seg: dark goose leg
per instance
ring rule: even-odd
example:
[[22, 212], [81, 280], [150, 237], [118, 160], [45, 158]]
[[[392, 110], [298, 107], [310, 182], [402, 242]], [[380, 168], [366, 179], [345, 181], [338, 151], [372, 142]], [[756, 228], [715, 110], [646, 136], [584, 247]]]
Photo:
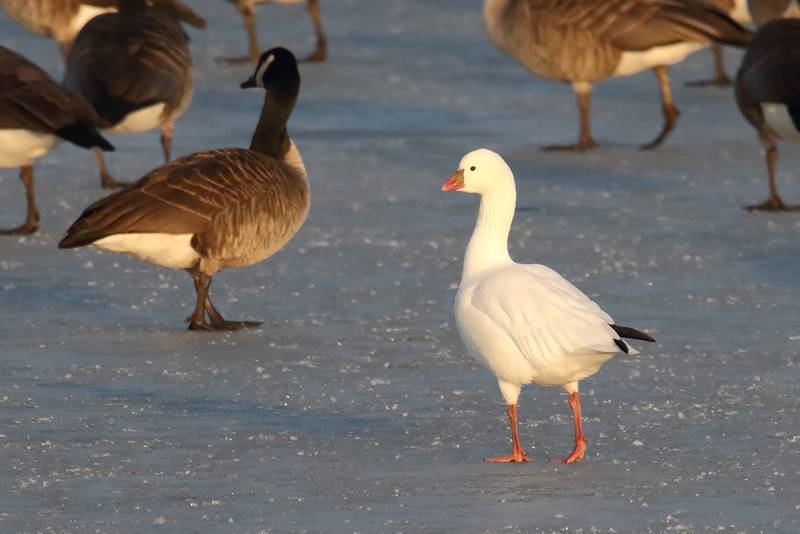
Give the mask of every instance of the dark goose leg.
[[658, 79], [662, 98], [662, 105], [664, 120], [662, 130], [658, 136], [650, 143], [641, 146], [641, 150], [647, 150], [655, 148], [661, 144], [666, 139], [677, 124], [677, 118], [679, 115], [679, 111], [673, 101], [667, 66], [656, 66], [654, 71]]
[[0, 229], [0, 235], [21, 235], [30, 234], [36, 231], [39, 227], [39, 213], [36, 204], [34, 185], [34, 180], [32, 166], [28, 165], [20, 168], [20, 178], [26, 190], [27, 209], [26, 222], [22, 225], [13, 229]]
[[592, 87], [590, 83], [573, 83], [573, 89], [576, 94], [580, 116], [580, 131], [578, 144], [572, 145], [553, 145], [547, 146], [542, 150], [549, 151], [586, 151], [597, 147], [596, 141], [592, 138], [590, 124], [591, 96]]
[[723, 50], [721, 45], [714, 43], [711, 48], [714, 57], [715, 77], [711, 79], [694, 81], [686, 83], [686, 87], [705, 87], [709, 86], [720, 87], [728, 87], [732, 85], [731, 79], [728, 76], [724, 65]]
[[[195, 309], [192, 315], [187, 319], [189, 323], [189, 330], [221, 331], [240, 330], [244, 328], [260, 326], [261, 322], [241, 321], [229, 321], [225, 320], [212, 304], [210, 297], [208, 293], [212, 277], [201, 271], [198, 263], [193, 268], [188, 270], [193, 280], [195, 286], [197, 297]], [[206, 322], [205, 317], [207, 311], [211, 322]]]
[[130, 184], [118, 181], [111, 177], [106, 168], [103, 151], [101, 148], [95, 146], [94, 150], [99, 170], [102, 187], [106, 189], [121, 188], [130, 185]]
[[321, 13], [320, 11], [319, 0], [307, 0], [307, 9], [313, 23], [317, 40], [315, 52], [301, 61], [306, 62], [315, 63], [327, 60], [327, 41], [322, 26]]
[[773, 138], [769, 134], [761, 133], [760, 136], [766, 152], [766, 157], [769, 179], [770, 196], [764, 203], [747, 206], [746, 209], [752, 211], [762, 210], [769, 211], [784, 211], [800, 209], [800, 207], [785, 205], [778, 193], [775, 179], [776, 169], [776, 165], [778, 158], [778, 152], [776, 144]]
[[248, 36], [249, 55], [245, 56], [222, 58], [225, 62], [234, 64], [243, 63], [257, 63], [260, 57], [260, 50], [258, 42], [257, 30], [254, 17], [254, 13], [252, 9], [248, 7], [244, 7], [241, 11], [245, 28]]
[[162, 147], [165, 163], [169, 163], [171, 158], [173, 124], [168, 124], [162, 125], [161, 130], [162, 131], [161, 135], [160, 140]]

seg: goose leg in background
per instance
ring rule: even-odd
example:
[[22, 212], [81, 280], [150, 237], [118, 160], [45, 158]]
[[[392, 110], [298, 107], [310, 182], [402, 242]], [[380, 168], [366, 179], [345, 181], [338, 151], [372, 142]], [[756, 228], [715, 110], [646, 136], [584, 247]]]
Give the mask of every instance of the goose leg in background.
[[568, 385], [567, 390], [569, 394], [569, 398], [568, 402], [572, 411], [575, 435], [575, 445], [573, 451], [567, 456], [559, 463], [572, 463], [584, 458], [586, 447], [586, 441], [582, 429], [581, 407], [580, 402], [580, 395], [577, 388], [577, 383]]
[[700, 80], [686, 83], [686, 87], [702, 87], [713, 86], [722, 88], [732, 86], [732, 81], [728, 76], [724, 64], [723, 49], [721, 45], [714, 43], [711, 47], [714, 59], [715, 77], [709, 80]]
[[93, 149], [97, 161], [102, 187], [106, 189], [121, 188], [131, 184], [117, 181], [111, 177], [106, 168], [103, 150], [98, 147], [94, 147]]
[[27, 209], [26, 222], [22, 225], [13, 229], [0, 229], [0, 235], [24, 235], [34, 233], [39, 227], [39, 213], [36, 204], [33, 171], [32, 166], [27, 165], [20, 168], [20, 180], [22, 181], [26, 191]]
[[162, 146], [165, 162], [165, 163], [169, 163], [171, 159], [172, 143], [173, 123], [169, 123], [161, 126], [161, 134], [160, 141]]
[[260, 48], [259, 48], [257, 31], [253, 9], [248, 6], [242, 6], [241, 11], [243, 21], [248, 38], [249, 55], [236, 57], [222, 58], [225, 62], [234, 64], [243, 63], [257, 63], [260, 57]]
[[591, 133], [590, 117], [591, 111], [592, 84], [585, 82], [577, 82], [573, 84], [573, 89], [576, 95], [580, 114], [580, 130], [578, 143], [574, 145], [551, 145], [544, 148], [545, 151], [583, 151], [590, 150], [597, 147], [596, 141], [592, 138]]
[[327, 41], [323, 30], [319, 0], [307, 0], [307, 9], [314, 26], [317, 41], [315, 51], [309, 56], [301, 61], [308, 62], [312, 63], [325, 61], [327, 58]]
[[662, 106], [664, 119], [664, 123], [660, 134], [650, 143], [641, 146], [641, 150], [647, 150], [655, 148], [661, 144], [666, 139], [677, 124], [677, 118], [679, 115], [679, 111], [673, 101], [669, 78], [668, 70], [666, 66], [656, 66], [654, 71], [658, 79], [662, 98]]
[[521, 446], [518, 433], [518, 427], [517, 404], [510, 404], [507, 408], [507, 412], [511, 428], [512, 436], [512, 454], [506, 456], [485, 458], [484, 461], [490, 463], [525, 462], [531, 461], [530, 459], [524, 452]]
[[776, 183], [776, 166], [778, 158], [778, 152], [776, 143], [773, 137], [767, 133], [761, 132], [760, 137], [766, 152], [766, 160], [768, 172], [770, 195], [768, 199], [763, 203], [745, 207], [747, 210], [754, 211], [762, 210], [769, 211], [786, 211], [800, 209], [797, 207], [790, 207], [785, 205], [778, 193]]

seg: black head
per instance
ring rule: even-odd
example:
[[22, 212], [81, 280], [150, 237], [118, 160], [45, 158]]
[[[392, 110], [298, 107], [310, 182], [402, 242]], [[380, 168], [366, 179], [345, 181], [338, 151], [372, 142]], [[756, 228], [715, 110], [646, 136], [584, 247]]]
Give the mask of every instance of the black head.
[[247, 80], [240, 85], [242, 89], [257, 87], [267, 89], [273, 86], [299, 86], [299, 73], [296, 59], [293, 53], [286, 48], [278, 47], [264, 52], [261, 56], [256, 67], [254, 74]]

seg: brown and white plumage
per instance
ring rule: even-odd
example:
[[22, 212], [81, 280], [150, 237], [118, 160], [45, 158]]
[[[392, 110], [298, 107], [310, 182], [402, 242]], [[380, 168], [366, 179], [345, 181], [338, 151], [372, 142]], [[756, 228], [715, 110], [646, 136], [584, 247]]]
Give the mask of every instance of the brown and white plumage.
[[62, 55], [66, 56], [72, 41], [83, 26], [92, 18], [102, 13], [114, 11], [118, 0], [0, 0], [0, 7], [16, 22], [33, 33], [53, 38], [59, 45]]
[[750, 32], [717, 10], [708, 8], [692, 0], [606, 0], [600, 3], [593, 0], [484, 0], [484, 17], [489, 34], [495, 45], [533, 72], [547, 79], [572, 84], [577, 95], [581, 114], [581, 131], [578, 145], [553, 148], [587, 149], [596, 146], [589, 129], [589, 113], [592, 84], [612, 77], [629, 75], [651, 68], [655, 70], [661, 86], [665, 123], [659, 136], [645, 148], [659, 145], [674, 127], [678, 113], [671, 96], [667, 67], [712, 41], [741, 46], [749, 42]]
[[304, 223], [309, 207], [309, 190], [306, 172], [298, 151], [286, 132], [286, 125], [298, 94], [300, 81], [295, 58], [287, 49], [271, 49], [263, 55], [254, 75], [243, 87], [263, 86], [268, 94], [249, 149], [231, 148], [206, 151], [186, 156], [153, 170], [132, 186], [92, 204], [69, 229], [58, 247], [67, 248], [89, 245], [129, 254], [161, 266], [187, 269], [192, 275], [197, 292], [197, 304], [190, 321], [190, 328], [208, 330], [237, 329], [259, 323], [225, 321], [212, 304], [207, 294], [211, 278], [220, 269], [250, 265], [265, 260], [283, 247]]
[[788, 209], [779, 195], [775, 181], [775, 170], [778, 157], [777, 141], [781, 139], [800, 141], [800, 19], [787, 19], [768, 22], [756, 32], [743, 60], [737, 76], [735, 90], [737, 103], [743, 115], [757, 131], [766, 152], [770, 192], [768, 200], [761, 204], [750, 206], [749, 209], [782, 210]]
[[308, 12], [315, 30], [316, 38], [316, 44], [314, 52], [302, 61], [309, 62], [321, 62], [327, 60], [327, 40], [323, 28], [319, 0], [226, 0], [233, 4], [242, 16], [248, 39], [249, 52], [247, 56], [231, 58], [226, 58], [227, 61], [235, 63], [244, 62], [256, 63], [261, 55], [260, 48], [258, 44], [258, 35], [255, 22], [255, 11], [257, 6], [271, 3], [288, 4], [299, 3], [305, 1]]
[[[152, 6], [142, 0], [119, 0], [120, 12], [96, 16], [78, 34], [68, 55], [64, 84], [68, 88], [84, 96], [110, 125], [112, 131], [125, 133], [146, 131], [157, 127], [161, 129], [161, 140], [165, 161], [170, 160], [172, 132], [176, 120], [190, 105], [192, 94], [192, 66], [187, 37], [179, 22], [184, 21], [201, 28], [206, 22], [185, 6], [173, 0], [152, 0]], [[119, 186], [107, 173], [101, 152], [97, 152], [101, 177], [106, 186]]]
[[102, 150], [114, 149], [98, 132], [96, 127], [104, 122], [83, 98], [66, 90], [40, 68], [22, 56], [0, 45], [0, 168], [21, 167], [20, 177], [26, 189], [27, 209], [26, 223], [12, 230], [0, 230], [0, 234], [20, 234], [34, 232], [39, 226], [39, 215], [35, 198], [32, 167], [33, 160], [42, 156], [62, 138], [84, 148], [97, 147]]
[[[717, 43], [712, 43], [711, 48], [714, 64], [714, 75], [711, 79], [688, 82], [686, 85], [690, 87], [703, 87], [707, 86], [724, 87], [732, 86], [732, 82], [726, 71], [722, 46]], [[709, 6], [718, 9], [729, 16], [737, 22], [746, 26], [750, 25], [752, 21], [747, 4], [747, 0], [703, 0]]]

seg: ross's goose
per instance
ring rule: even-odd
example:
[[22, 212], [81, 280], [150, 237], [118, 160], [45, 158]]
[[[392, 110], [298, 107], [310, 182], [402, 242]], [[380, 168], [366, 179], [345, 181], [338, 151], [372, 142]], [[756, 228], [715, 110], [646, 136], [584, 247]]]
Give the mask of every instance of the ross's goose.
[[578, 382], [596, 373], [601, 365], [618, 353], [635, 354], [622, 338], [655, 341], [648, 335], [631, 328], [615, 325], [613, 319], [579, 290], [553, 270], [543, 265], [515, 263], [508, 253], [507, 240], [515, 210], [516, 192], [514, 177], [509, 167], [499, 155], [487, 149], [478, 149], [463, 157], [455, 174], [442, 185], [442, 190], [480, 194], [481, 200], [477, 222], [465, 254], [462, 277], [455, 301], [455, 316], [459, 332], [469, 352], [495, 375], [506, 404], [512, 432], [513, 449], [510, 455], [485, 459], [489, 463], [530, 461], [521, 446], [517, 428], [517, 403], [522, 386], [530, 383], [562, 387], [567, 391], [576, 429], [574, 450], [562, 460], [569, 463], [582, 459], [586, 448], [586, 441], [582, 430]]

